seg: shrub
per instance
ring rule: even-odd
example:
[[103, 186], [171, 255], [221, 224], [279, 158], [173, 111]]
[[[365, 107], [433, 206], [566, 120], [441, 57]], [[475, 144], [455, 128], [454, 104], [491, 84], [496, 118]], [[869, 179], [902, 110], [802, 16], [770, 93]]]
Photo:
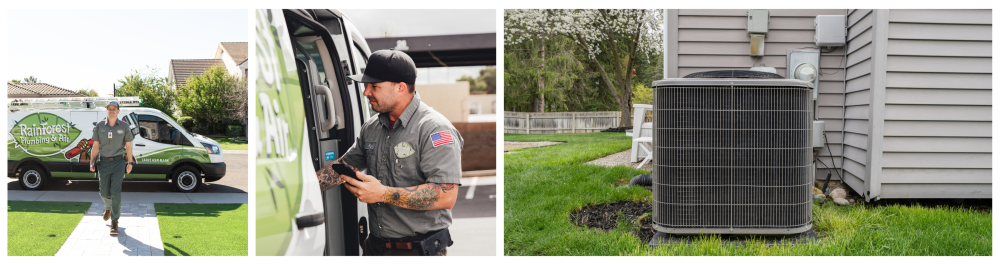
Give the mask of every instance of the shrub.
[[243, 127], [239, 125], [228, 125], [226, 131], [226, 135], [229, 137], [235, 137], [242, 136], [243, 134]]

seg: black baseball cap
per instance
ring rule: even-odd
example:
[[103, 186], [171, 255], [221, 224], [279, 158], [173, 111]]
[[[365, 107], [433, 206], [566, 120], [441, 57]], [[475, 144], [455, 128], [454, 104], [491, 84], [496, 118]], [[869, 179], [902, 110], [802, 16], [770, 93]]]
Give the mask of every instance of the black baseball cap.
[[352, 80], [363, 83], [376, 83], [388, 81], [393, 82], [402, 82], [410, 84], [415, 83], [416, 77], [416, 69], [415, 64], [411, 58], [405, 53], [401, 51], [391, 50], [378, 50], [371, 54], [363, 74], [354, 75], [348, 76]]

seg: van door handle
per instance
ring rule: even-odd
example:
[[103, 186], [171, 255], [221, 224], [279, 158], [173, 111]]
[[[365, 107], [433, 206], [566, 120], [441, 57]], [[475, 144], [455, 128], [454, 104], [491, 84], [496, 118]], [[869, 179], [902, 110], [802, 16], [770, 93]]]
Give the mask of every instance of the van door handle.
[[322, 211], [318, 213], [300, 214], [296, 215], [296, 225], [299, 230], [307, 228], [321, 225], [325, 223], [325, 217]]
[[337, 117], [335, 113], [334, 105], [333, 100], [333, 94], [330, 88], [326, 86], [322, 85], [315, 85], [315, 90], [322, 93], [326, 95], [327, 103], [327, 115], [328, 119], [324, 121], [321, 126], [323, 131], [327, 131], [333, 128], [337, 125]]
[[144, 144], [134, 144], [137, 146], [143, 147], [146, 145]]

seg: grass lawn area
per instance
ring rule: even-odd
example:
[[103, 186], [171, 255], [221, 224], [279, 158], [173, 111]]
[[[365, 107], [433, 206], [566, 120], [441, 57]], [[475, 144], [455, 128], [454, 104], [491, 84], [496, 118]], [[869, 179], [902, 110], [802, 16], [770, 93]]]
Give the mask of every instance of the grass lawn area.
[[26, 201], [7, 201], [8, 235], [8, 256], [53, 256], [63, 244], [82, 219], [87, 209], [91, 206], [91, 202], [48, 202]]
[[522, 135], [505, 134], [505, 141], [562, 141], [567, 143], [541, 147], [521, 149], [505, 154], [504, 199], [504, 255], [522, 255], [992, 255], [992, 213], [955, 208], [890, 205], [876, 206], [860, 203], [850, 207], [839, 207], [829, 203], [813, 206], [813, 227], [818, 237], [817, 241], [795, 245], [766, 246], [762, 241], [753, 240], [746, 244], [724, 244], [719, 236], [702, 236], [689, 245], [678, 244], [649, 247], [629, 231], [636, 226], [625, 223], [610, 231], [580, 227], [570, 223], [570, 213], [585, 206], [625, 200], [651, 201], [651, 192], [644, 188], [615, 185], [647, 171], [622, 166], [606, 167], [582, 164], [588, 161], [629, 149], [632, 139], [621, 133], [586, 133], [588, 134]]
[[155, 207], [162, 241], [164, 248], [164, 255], [169, 256], [248, 256], [248, 209], [247, 204], [188, 204], [154, 203]]
[[248, 150], [248, 143], [240, 143], [231, 141], [229, 137], [208, 137], [213, 140], [219, 143], [222, 150]]

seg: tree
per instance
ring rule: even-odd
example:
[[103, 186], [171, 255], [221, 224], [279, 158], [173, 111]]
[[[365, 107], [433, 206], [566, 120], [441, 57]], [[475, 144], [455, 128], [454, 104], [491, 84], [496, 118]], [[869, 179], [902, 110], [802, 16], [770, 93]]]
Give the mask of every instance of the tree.
[[85, 89], [81, 89], [76, 91], [77, 93], [88, 96], [89, 97], [98, 97], [98, 93], [93, 89], [88, 89], [90, 90]]
[[633, 92], [632, 102], [636, 104], [653, 104], [653, 93], [652, 89], [644, 84], [638, 83], [633, 86]]
[[484, 84], [484, 90], [489, 94], [496, 94], [496, 65], [492, 66], [488, 66], [484, 69], [480, 71], [480, 75], [478, 79], [480, 82]]
[[621, 9], [607, 10], [505, 10], [505, 43], [514, 44], [552, 38], [553, 34], [570, 38], [578, 49], [585, 52], [588, 57], [588, 61], [599, 75], [602, 85], [612, 94], [621, 111], [620, 126], [631, 126], [632, 74], [635, 68], [637, 55], [660, 52], [662, 41], [662, 10]]
[[470, 93], [474, 91], [484, 91], [486, 87], [484, 83], [482, 83], [477, 79], [467, 75], [463, 75], [462, 77], [456, 80], [457, 81], [465, 81], [469, 82], [469, 87]]
[[119, 85], [114, 96], [138, 96], [142, 101], [143, 107], [153, 108], [161, 111], [171, 117], [174, 112], [173, 106], [175, 102], [176, 98], [175, 92], [169, 88], [174, 84], [166, 77], [155, 76], [159, 69], [146, 66], [146, 68], [141, 70], [132, 70], [132, 73], [119, 80]]
[[245, 131], [248, 121], [248, 81], [246, 77], [241, 77], [229, 75], [227, 74], [230, 79], [229, 82], [229, 92], [225, 93], [224, 96], [226, 103], [226, 113], [228, 116], [229, 120], [238, 122]]
[[[574, 96], [585, 95], [588, 93], [579, 94], [577, 90], [582, 86], [587, 87], [585, 81], [587, 74], [579, 60], [581, 54], [575, 50], [572, 43], [567, 37], [555, 36], [547, 40], [504, 45], [505, 53], [505, 105], [504, 110], [541, 112], [552, 111], [567, 111], [574, 110], [578, 105]], [[545, 51], [543, 57], [541, 51]]]
[[40, 81], [36, 78], [33, 76], [28, 76], [30, 77], [23, 78], [24, 83], [40, 83]]
[[[206, 122], [212, 125], [208, 131], [212, 133], [217, 132], [219, 122], [227, 122], [232, 120], [234, 115], [242, 115], [241, 124], [245, 124], [247, 110], [246, 93], [247, 82], [245, 78], [239, 78], [231, 75], [220, 65], [215, 65], [203, 74], [189, 77], [185, 86], [178, 89], [177, 105], [183, 114], [192, 118], [198, 122]], [[241, 96], [236, 93], [242, 93], [242, 100], [237, 99]], [[240, 112], [239, 114], [232, 112]]]

